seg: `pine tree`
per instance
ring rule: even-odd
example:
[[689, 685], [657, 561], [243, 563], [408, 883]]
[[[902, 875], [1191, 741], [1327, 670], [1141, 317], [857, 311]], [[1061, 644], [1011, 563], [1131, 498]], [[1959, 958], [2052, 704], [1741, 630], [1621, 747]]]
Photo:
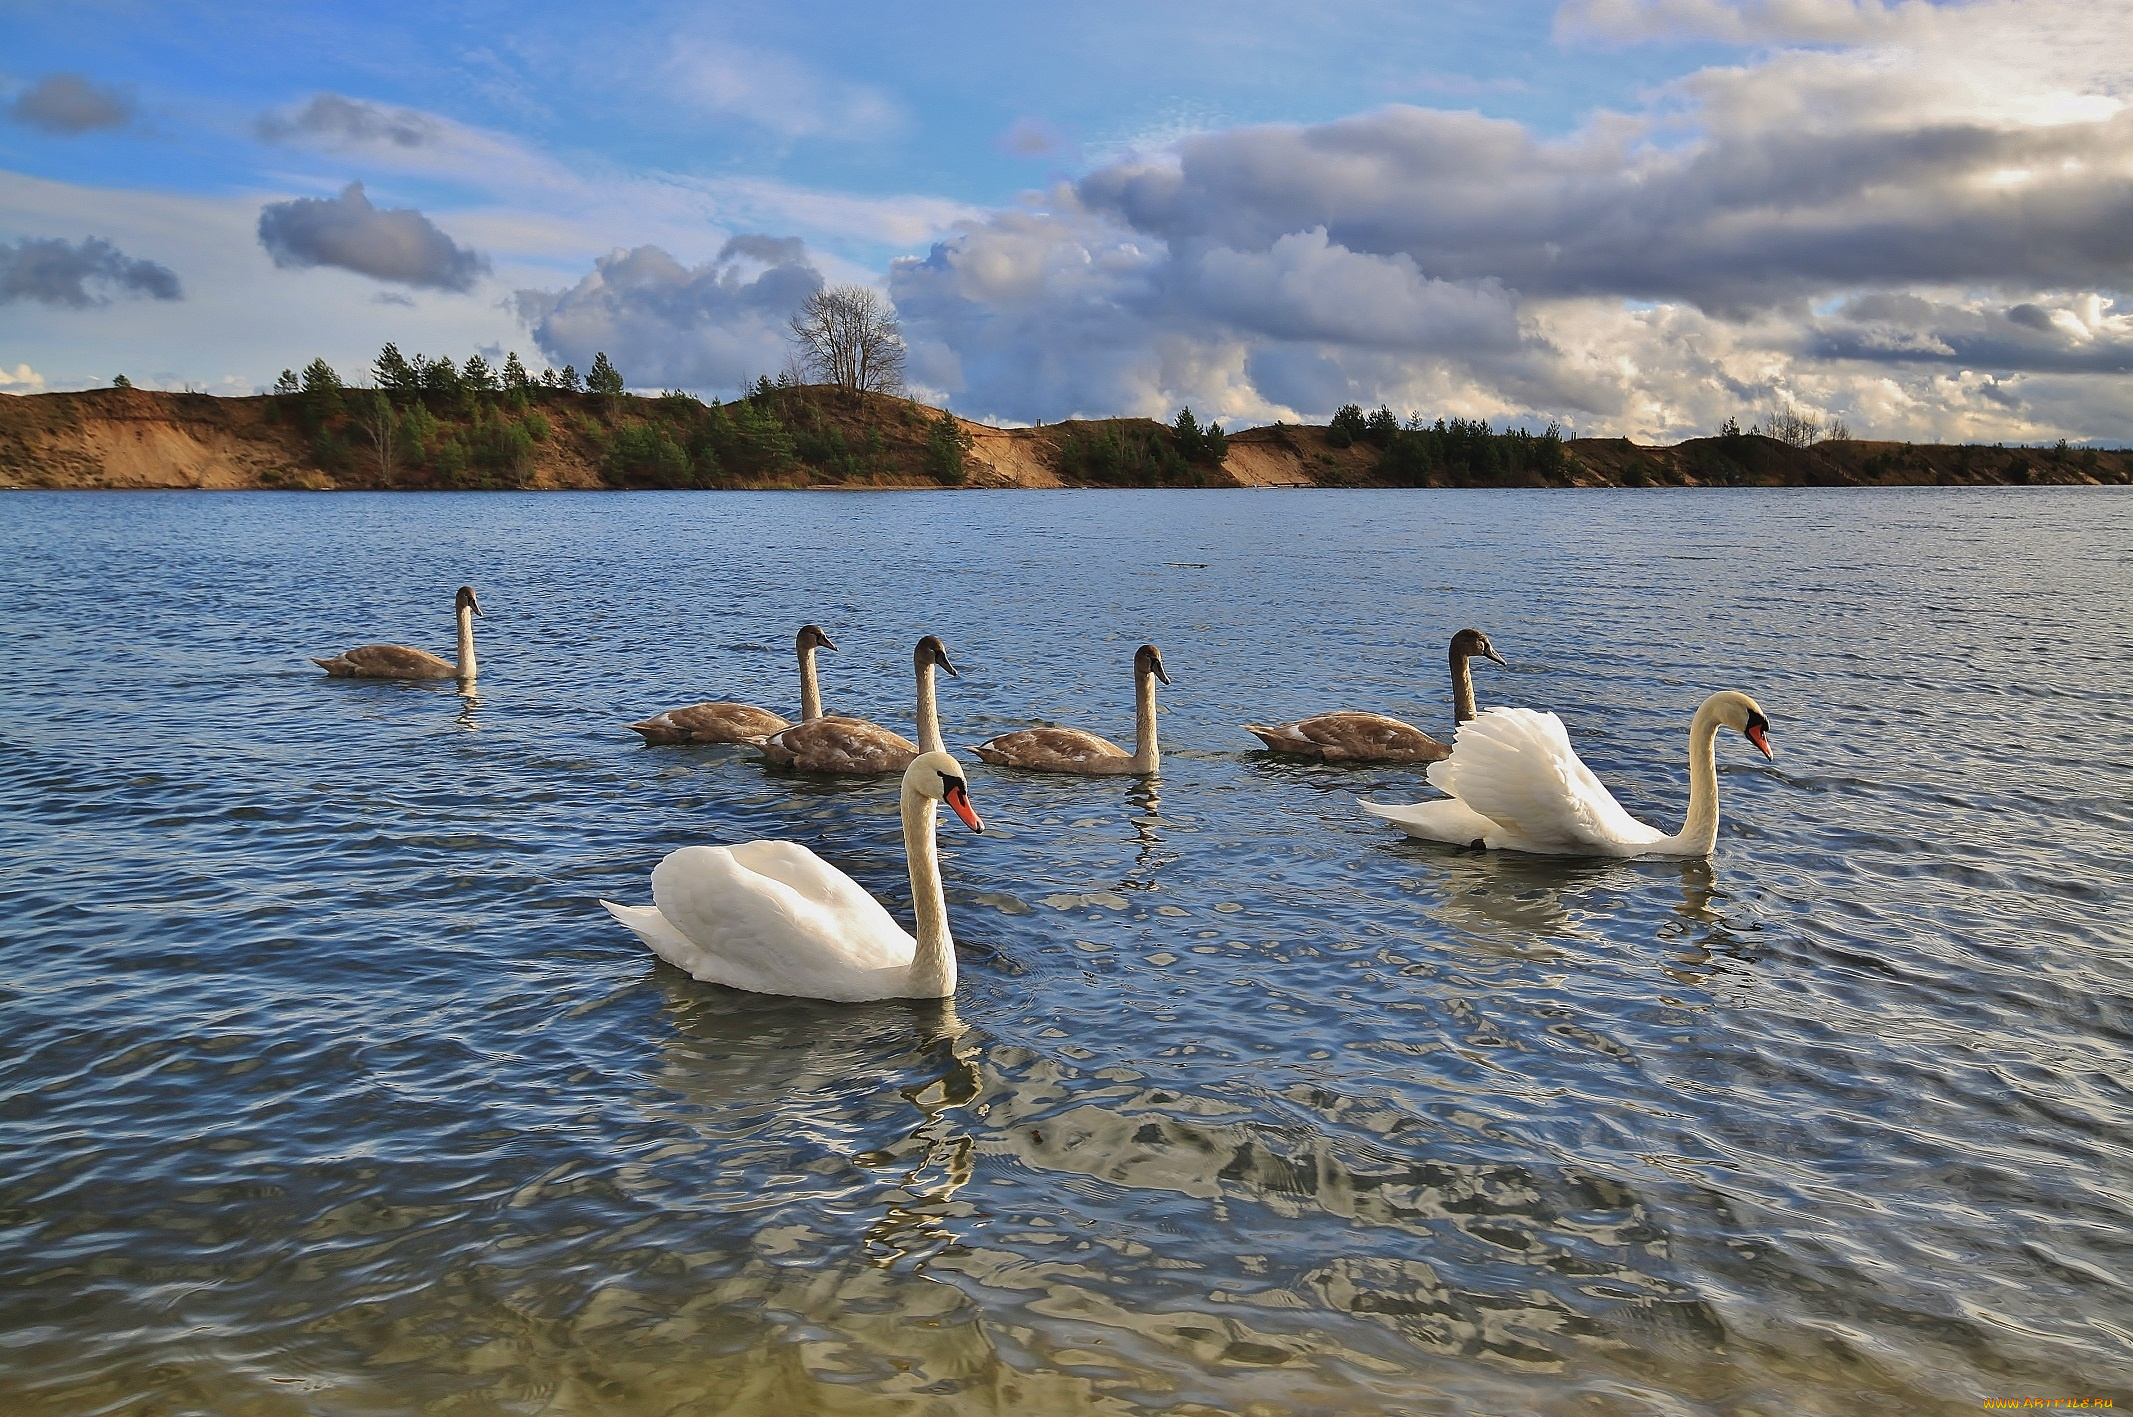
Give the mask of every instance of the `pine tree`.
[[305, 367], [302, 376], [302, 389], [307, 394], [336, 394], [344, 385], [334, 369], [320, 357], [315, 359]]
[[459, 393], [463, 386], [458, 368], [449, 357], [440, 356], [432, 360], [424, 360], [419, 354], [416, 359], [420, 366], [420, 384], [425, 391], [453, 394]]
[[578, 374], [573, 365], [567, 363], [557, 376], [557, 386], [566, 391], [578, 393], [581, 389], [581, 382]]
[[1349, 403], [1341, 406], [1334, 415], [1329, 428], [1328, 439], [1332, 446], [1346, 448], [1364, 436], [1367, 426], [1367, 419], [1358, 404]]
[[293, 395], [299, 391], [300, 385], [297, 377], [293, 370], [285, 368], [280, 374], [274, 386], [273, 392], [277, 395]]
[[478, 352], [468, 358], [461, 370], [460, 377], [468, 389], [477, 392], [494, 392], [499, 383], [484, 357]]
[[973, 440], [951, 413], [943, 409], [930, 430], [925, 454], [927, 471], [938, 481], [948, 485], [958, 485], [966, 481], [967, 473], [964, 460]]
[[412, 393], [420, 389], [420, 379], [415, 369], [401, 354], [394, 343], [388, 341], [373, 364], [374, 381], [381, 390], [396, 394]]
[[622, 377], [603, 352], [597, 352], [593, 366], [586, 380], [586, 390], [591, 393], [616, 397], [624, 393], [625, 385]]
[[131, 380], [122, 373], [114, 376], [112, 383], [113, 387], [119, 389], [129, 389], [133, 387]]
[[1203, 436], [1199, 425], [1189, 406], [1183, 406], [1177, 416], [1172, 428], [1177, 454], [1189, 461], [1199, 460], [1203, 455]]
[[508, 352], [502, 371], [501, 381], [504, 389], [508, 391], [523, 391], [532, 387], [532, 381], [515, 351]]

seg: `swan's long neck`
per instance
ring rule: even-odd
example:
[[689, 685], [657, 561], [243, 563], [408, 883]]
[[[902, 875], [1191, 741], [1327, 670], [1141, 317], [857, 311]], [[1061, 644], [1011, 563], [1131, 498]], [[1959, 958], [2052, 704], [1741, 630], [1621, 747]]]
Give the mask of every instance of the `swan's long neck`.
[[460, 605], [457, 609], [457, 677], [463, 680], [473, 680], [477, 673], [477, 663], [474, 646], [472, 606]]
[[1715, 847], [1719, 818], [1717, 776], [1715, 762], [1715, 739], [1720, 723], [1717, 712], [1707, 704], [1700, 708], [1692, 723], [1689, 746], [1690, 794], [1686, 818], [1682, 830], [1674, 839], [1691, 855], [1706, 855]]
[[1137, 675], [1136, 748], [1133, 757], [1133, 769], [1138, 772], [1154, 772], [1160, 767], [1160, 757], [1158, 742], [1156, 690], [1157, 678], [1151, 671]]
[[798, 651], [801, 682], [801, 716], [804, 723], [824, 716], [815, 660], [816, 645], [809, 644]]
[[938, 720], [934, 665], [929, 655], [917, 660], [915, 669], [917, 690], [916, 716], [920, 752], [945, 751]]
[[1471, 656], [1463, 648], [1455, 647], [1451, 652], [1450, 664], [1453, 689], [1455, 724], [1466, 722], [1476, 717], [1477, 709], [1470, 664]]
[[957, 964], [947, 916], [936, 841], [936, 802], [907, 787], [902, 796], [901, 815], [913, 897], [916, 948], [910, 969], [909, 988], [910, 997], [946, 997], [954, 992], [957, 981]]

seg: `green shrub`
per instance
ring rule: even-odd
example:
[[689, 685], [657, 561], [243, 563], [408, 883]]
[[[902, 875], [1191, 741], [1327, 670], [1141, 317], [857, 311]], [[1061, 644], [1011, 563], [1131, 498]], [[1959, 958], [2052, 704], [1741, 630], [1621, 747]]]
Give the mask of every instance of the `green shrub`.
[[352, 460], [351, 449], [346, 439], [330, 428], [320, 428], [312, 438], [311, 452], [314, 463], [321, 468], [337, 471], [346, 468]]
[[693, 485], [688, 453], [663, 429], [653, 424], [633, 423], [616, 430], [609, 442], [603, 461], [603, 476], [614, 485], [645, 484], [658, 487], [684, 487]]
[[468, 450], [455, 434], [441, 440], [430, 452], [428, 466], [435, 483], [440, 486], [457, 486], [465, 481], [468, 464]]
[[418, 466], [426, 463], [430, 455], [431, 444], [438, 438], [440, 424], [422, 403], [415, 402], [410, 404], [401, 416], [397, 439], [403, 459]]
[[1112, 485], [1199, 485], [1200, 478], [1179, 455], [1170, 429], [1137, 429], [1115, 422], [1092, 430], [1075, 429], [1061, 446], [1058, 458], [1061, 472], [1087, 480]]
[[472, 431], [470, 458], [477, 467], [499, 474], [511, 485], [522, 485], [531, 471], [533, 439], [523, 424], [495, 418]]

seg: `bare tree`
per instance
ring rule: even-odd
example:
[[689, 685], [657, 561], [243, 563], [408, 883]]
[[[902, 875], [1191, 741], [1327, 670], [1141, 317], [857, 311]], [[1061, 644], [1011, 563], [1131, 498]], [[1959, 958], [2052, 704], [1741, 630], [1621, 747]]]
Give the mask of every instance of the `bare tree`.
[[396, 460], [398, 427], [398, 412], [385, 393], [378, 390], [364, 390], [355, 397], [350, 420], [372, 443], [377, 456], [381, 479], [390, 480]]
[[1823, 429], [1820, 420], [1810, 413], [1800, 410], [1788, 403], [1767, 414], [1764, 427], [1768, 436], [1794, 447], [1804, 448], [1812, 445], [1822, 437]]
[[817, 289], [790, 319], [790, 333], [799, 365], [816, 380], [853, 392], [897, 393], [902, 390], [905, 349], [894, 308], [872, 289], [859, 286], [836, 286]]

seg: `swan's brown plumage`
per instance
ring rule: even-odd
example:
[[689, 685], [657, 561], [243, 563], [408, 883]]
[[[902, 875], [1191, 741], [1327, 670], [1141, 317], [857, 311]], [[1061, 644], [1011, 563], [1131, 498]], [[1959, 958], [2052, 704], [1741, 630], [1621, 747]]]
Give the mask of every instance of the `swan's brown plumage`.
[[[792, 726], [790, 719], [748, 703], [732, 701], [707, 701], [660, 713], [627, 726], [650, 744], [695, 743], [749, 743]], [[795, 651], [801, 663], [804, 684], [809, 672], [809, 657], [816, 648], [835, 650], [836, 646], [819, 626], [809, 624], [796, 634]]]
[[973, 751], [988, 764], [1031, 770], [1092, 775], [1132, 772], [1132, 755], [1117, 745], [1097, 735], [1077, 729], [1054, 727], [1039, 727], [1007, 733], [975, 747]]
[[883, 774], [904, 771], [919, 754], [919, 746], [901, 735], [867, 720], [831, 714], [763, 737], [758, 746], [774, 763], [803, 771], [842, 774]]
[[1450, 747], [1414, 726], [1384, 715], [1357, 711], [1334, 711], [1278, 726], [1245, 725], [1248, 731], [1256, 735], [1273, 751], [1335, 762], [1432, 762], [1450, 756]]
[[401, 645], [378, 644], [359, 647], [329, 659], [313, 658], [312, 662], [325, 669], [330, 676], [417, 680], [453, 679], [459, 677], [456, 665], [431, 653]]
[[1040, 727], [1002, 734], [972, 749], [986, 763], [1032, 771], [1093, 775], [1105, 775], [1153, 771], [1155, 748], [1153, 681], [1170, 682], [1155, 645], [1143, 645], [1136, 653], [1134, 664], [1137, 704], [1137, 736], [1150, 757], [1146, 761], [1098, 735], [1074, 728]]
[[[1384, 715], [1358, 711], [1334, 711], [1279, 725], [1244, 725], [1273, 752], [1334, 762], [1434, 762], [1449, 757], [1451, 747], [1411, 724]], [[1455, 724], [1475, 716], [1470, 660], [1477, 655], [1505, 664], [1484, 633], [1470, 628], [1459, 631], [1450, 643], [1450, 663], [1454, 688]]]
[[[843, 715], [829, 715], [765, 735], [756, 744], [773, 763], [802, 771], [851, 775], [872, 775], [903, 772], [922, 751], [921, 745], [869, 720]], [[930, 706], [932, 670], [937, 667], [957, 675], [941, 640], [930, 634], [917, 643], [913, 658], [922, 719]]]
[[[325, 669], [329, 676], [405, 680], [442, 680], [462, 678], [459, 665], [428, 652], [398, 644], [373, 644], [359, 647], [327, 659], [312, 658], [312, 662]], [[462, 609], [469, 609], [473, 615], [484, 615], [472, 587], [461, 586], [455, 595], [455, 619]]]

